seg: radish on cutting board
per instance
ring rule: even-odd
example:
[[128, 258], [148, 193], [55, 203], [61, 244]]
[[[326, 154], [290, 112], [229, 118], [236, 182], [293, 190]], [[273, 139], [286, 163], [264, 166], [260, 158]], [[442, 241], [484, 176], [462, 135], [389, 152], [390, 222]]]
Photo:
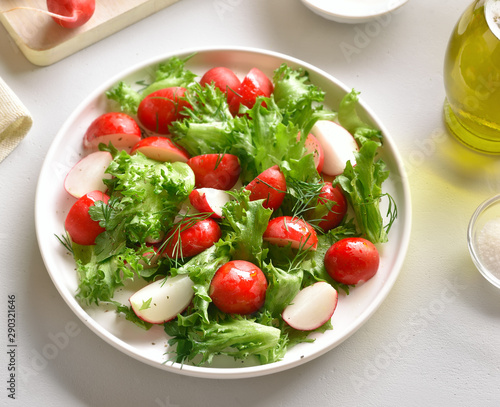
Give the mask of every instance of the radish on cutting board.
[[76, 28], [81, 26], [87, 22], [93, 15], [95, 11], [95, 0], [47, 0], [47, 8], [49, 12], [54, 13], [52, 17], [55, 22], [65, 28]]
[[140, 319], [153, 324], [161, 324], [173, 319], [188, 307], [194, 296], [193, 283], [187, 274], [177, 275], [177, 276], [159, 280], [149, 284], [132, 295], [129, 299], [130, 304], [133, 311]]
[[81, 159], [68, 173], [65, 179], [64, 184], [65, 190], [70, 194], [76, 198], [80, 198], [87, 193], [95, 190], [105, 192], [107, 188], [102, 179], [110, 179], [112, 175], [104, 173], [113, 159], [112, 155], [106, 151], [96, 151]]
[[338, 301], [338, 294], [334, 287], [325, 282], [319, 282], [306, 287], [299, 291], [292, 301], [284, 310], [282, 314], [282, 318], [288, 325], [297, 330], [306, 331], [317, 329], [330, 320], [336, 308]]
[[141, 140], [141, 129], [133, 118], [125, 113], [117, 112], [111, 112], [100, 115], [92, 122], [85, 133], [83, 142], [84, 146], [87, 150], [97, 150], [100, 143], [107, 145], [111, 142], [115, 148], [129, 152], [135, 144]]
[[211, 216], [213, 218], [218, 219], [222, 218], [222, 209], [225, 204], [231, 200], [231, 196], [225, 191], [213, 188], [197, 188], [192, 191], [189, 196], [189, 200], [192, 206], [200, 212], [203, 213], [207, 213], [214, 212]]
[[95, 0], [47, 0], [47, 10], [39, 9], [31, 7], [21, 6], [15, 7], [8, 10], [0, 11], [0, 14], [10, 12], [16, 10], [27, 10], [39, 12], [51, 16], [54, 21], [59, 25], [65, 28], [71, 29], [80, 27], [86, 23], [93, 15], [95, 11]]
[[354, 153], [360, 150], [355, 139], [347, 130], [335, 122], [326, 120], [320, 120], [316, 122], [311, 131], [321, 145], [324, 153], [324, 163], [322, 172], [328, 175], [333, 176], [340, 175], [344, 170], [348, 160], [354, 167], [356, 160]]
[[179, 161], [185, 163], [189, 160], [190, 157], [188, 153], [168, 138], [159, 136], [152, 136], [140, 140], [133, 146], [130, 152], [130, 155], [140, 152], [149, 158], [163, 162], [174, 162]]

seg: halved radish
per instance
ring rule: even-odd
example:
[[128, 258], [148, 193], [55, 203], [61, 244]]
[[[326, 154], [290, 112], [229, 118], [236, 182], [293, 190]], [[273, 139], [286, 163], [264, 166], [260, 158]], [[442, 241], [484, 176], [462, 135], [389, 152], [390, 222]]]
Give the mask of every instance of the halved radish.
[[252, 68], [242, 81], [240, 86], [236, 91], [236, 93], [229, 102], [229, 107], [232, 114], [236, 115], [238, 112], [241, 104], [249, 108], [254, 106], [257, 97], [270, 97], [274, 89], [273, 83], [262, 71], [257, 68]]
[[149, 245], [154, 245], [159, 243], [163, 241], [165, 234], [163, 231], [159, 231], [157, 236], [153, 237], [154, 236], [147, 236], [145, 239], [145, 243]]
[[222, 218], [222, 208], [225, 204], [231, 200], [231, 196], [226, 192], [222, 190], [211, 188], [197, 188], [192, 191], [189, 196], [190, 204], [200, 212], [205, 213], [213, 212], [212, 217], [218, 219]]
[[222, 92], [226, 94], [228, 102], [233, 98], [235, 94], [234, 92], [238, 90], [241, 84], [241, 82], [234, 72], [230, 69], [226, 67], [215, 67], [210, 69], [204, 74], [200, 80], [200, 84], [204, 85], [213, 83], [215, 87], [219, 88]]
[[190, 157], [188, 153], [183, 149], [175, 144], [173, 141], [168, 138], [159, 136], [152, 136], [143, 139], [136, 143], [131, 150], [130, 154], [132, 155], [137, 152], [140, 152], [149, 158], [163, 162], [173, 162], [178, 161], [186, 163]]
[[323, 216], [321, 222], [317, 225], [322, 228], [325, 232], [338, 226], [344, 218], [348, 208], [347, 201], [339, 185], [333, 187], [331, 182], [325, 182], [320, 193], [318, 201], [322, 204], [326, 204], [328, 201], [335, 202], [331, 209], [327, 214]]
[[70, 209], [65, 220], [65, 228], [74, 243], [81, 245], [95, 245], [95, 240], [99, 234], [106, 230], [102, 227], [101, 227], [98, 221], [94, 221], [90, 216], [89, 212], [89, 208], [94, 205], [96, 201], [108, 202], [109, 196], [99, 191], [91, 191], [77, 200]]
[[152, 268], [157, 266], [160, 258], [157, 247], [153, 246], [150, 246], [148, 251], [144, 253], [143, 254], [143, 259], [139, 260], [139, 263], [146, 269]]
[[103, 114], [95, 119], [88, 128], [83, 139], [84, 148], [91, 150], [96, 150], [101, 142], [107, 145], [111, 142], [115, 148], [129, 152], [134, 145], [141, 139], [141, 130], [138, 125], [132, 117], [124, 113], [118, 112], [112, 112]]
[[177, 225], [167, 234], [165, 247], [162, 251], [163, 255], [170, 258], [177, 258], [190, 257], [200, 253], [207, 249], [220, 239], [221, 235], [221, 230], [219, 225], [211, 218], [199, 220], [192, 224], [188, 221]]
[[194, 296], [193, 283], [188, 275], [179, 275], [158, 280], [144, 287], [132, 295], [129, 299], [132, 309], [139, 318], [147, 322], [155, 324], [161, 324], [173, 319], [188, 307]]
[[354, 166], [356, 162], [354, 153], [360, 150], [355, 139], [347, 130], [333, 121], [321, 120], [316, 122], [311, 131], [323, 148], [324, 156], [324, 160], [323, 173], [333, 176], [340, 175], [344, 170], [348, 160]]
[[214, 188], [224, 190], [228, 190], [234, 187], [240, 176], [241, 169], [238, 157], [232, 154], [204, 154], [190, 158], [187, 163], [191, 168], [195, 175], [196, 188]]
[[313, 156], [317, 171], [320, 173], [322, 172], [324, 165], [324, 153], [323, 149], [321, 145], [315, 136], [311, 133], [309, 133], [305, 141], [306, 154], [312, 154]]
[[263, 239], [278, 246], [284, 246], [291, 245], [292, 248], [296, 248], [316, 250], [318, 242], [317, 234], [312, 227], [308, 223], [301, 219], [288, 216], [282, 216], [274, 218], [270, 221], [263, 235]]
[[271, 167], [264, 171], [248, 184], [245, 188], [250, 191], [250, 201], [260, 200], [264, 200], [263, 205], [265, 208], [276, 209], [281, 205], [286, 194], [286, 181], [285, 177], [277, 165]]
[[184, 117], [184, 109], [192, 106], [183, 98], [186, 89], [182, 87], [170, 87], [155, 91], [146, 96], [140, 103], [138, 107], [137, 116], [141, 124], [150, 131], [160, 134], [169, 134], [169, 127], [173, 121], [179, 120]]
[[110, 179], [112, 175], [104, 173], [113, 159], [112, 155], [106, 151], [98, 151], [90, 154], [81, 160], [70, 170], [65, 179], [64, 184], [65, 190], [77, 199], [89, 192], [96, 190], [103, 192], [105, 192], [107, 188], [102, 179]]
[[316, 329], [320, 327], [330, 319], [334, 313], [338, 302], [338, 293], [331, 285], [325, 282], [318, 282], [314, 284], [306, 287], [299, 291], [290, 304], [284, 310], [282, 314], [283, 320], [290, 326], [295, 329], [303, 331], [308, 331]]

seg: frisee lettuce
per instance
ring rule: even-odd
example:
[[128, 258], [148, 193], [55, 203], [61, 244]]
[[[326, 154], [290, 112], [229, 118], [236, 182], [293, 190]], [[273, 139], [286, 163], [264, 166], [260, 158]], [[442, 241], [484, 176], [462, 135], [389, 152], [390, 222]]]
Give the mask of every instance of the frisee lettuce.
[[[382, 192], [382, 184], [390, 176], [384, 160], [377, 158], [378, 150], [381, 145], [381, 131], [372, 128], [361, 120], [356, 111], [359, 93], [353, 90], [343, 98], [339, 110], [339, 122], [352, 133], [361, 146], [359, 152], [355, 153], [356, 163], [354, 167], [349, 160], [344, 171], [334, 182], [340, 185], [346, 194], [346, 198], [354, 210], [356, 220], [363, 236], [374, 243], [383, 243], [388, 241], [388, 233], [397, 215], [397, 208], [391, 196]], [[380, 201], [385, 196], [389, 200], [388, 221], [385, 225], [384, 220], [380, 211]]]
[[91, 246], [81, 246], [73, 244], [73, 249], [79, 276], [78, 298], [87, 303], [97, 303], [111, 300], [116, 289], [124, 284], [126, 280], [138, 275], [144, 278], [149, 278], [155, 273], [155, 268], [145, 268], [143, 264], [149, 260], [145, 254], [152, 250], [146, 246], [146, 238], [158, 238], [171, 228], [181, 205], [194, 187], [194, 175], [190, 167], [183, 163], [162, 163], [150, 159], [139, 153], [131, 156], [122, 150], [113, 160], [106, 172], [112, 175], [112, 179], [106, 181], [110, 198], [108, 204], [98, 200], [88, 211], [92, 219], [99, 222], [105, 231], [96, 238], [96, 244]]

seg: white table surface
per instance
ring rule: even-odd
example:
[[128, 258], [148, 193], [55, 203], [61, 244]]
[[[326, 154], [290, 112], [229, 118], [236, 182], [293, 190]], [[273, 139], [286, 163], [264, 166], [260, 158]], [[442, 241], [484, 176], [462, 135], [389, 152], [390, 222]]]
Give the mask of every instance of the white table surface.
[[[0, 74], [31, 112], [35, 123], [29, 135], [0, 166], [0, 265], [0, 333], [0, 405], [41, 406], [150, 406], [185, 407], [208, 406], [500, 406], [500, 290], [491, 287], [476, 270], [467, 252], [466, 227], [475, 206], [500, 190], [500, 159], [471, 153], [448, 135], [442, 121], [443, 84], [442, 73], [444, 51], [453, 27], [470, 0], [412, 0], [391, 18], [361, 25], [342, 25], [316, 16], [297, 0], [182, 0], [176, 4], [49, 67], [37, 67], [28, 62], [4, 30], [0, 27]], [[188, 377], [165, 372], [141, 363], [116, 350], [94, 334], [71, 312], [51, 281], [43, 263], [34, 234], [34, 201], [38, 175], [50, 143], [65, 119], [93, 89], [122, 70], [159, 54], [185, 48], [216, 45], [257, 47], [284, 53], [316, 65], [358, 90], [393, 135], [406, 165], [412, 191], [413, 229], [407, 258], [393, 290], [372, 318], [348, 340], [321, 357], [296, 368], [261, 378], [223, 381]], [[7, 398], [7, 295], [16, 295], [17, 313], [17, 402]]]

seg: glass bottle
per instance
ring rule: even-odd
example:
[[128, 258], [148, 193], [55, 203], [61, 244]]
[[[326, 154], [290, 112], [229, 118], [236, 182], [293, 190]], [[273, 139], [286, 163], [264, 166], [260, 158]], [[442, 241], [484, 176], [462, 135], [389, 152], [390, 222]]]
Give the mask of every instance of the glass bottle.
[[475, 0], [465, 11], [456, 25], [449, 41], [446, 53], [444, 67], [444, 80], [446, 95], [444, 110], [445, 121], [450, 131], [462, 142], [471, 148], [478, 151], [491, 154], [500, 154], [500, 0]]

